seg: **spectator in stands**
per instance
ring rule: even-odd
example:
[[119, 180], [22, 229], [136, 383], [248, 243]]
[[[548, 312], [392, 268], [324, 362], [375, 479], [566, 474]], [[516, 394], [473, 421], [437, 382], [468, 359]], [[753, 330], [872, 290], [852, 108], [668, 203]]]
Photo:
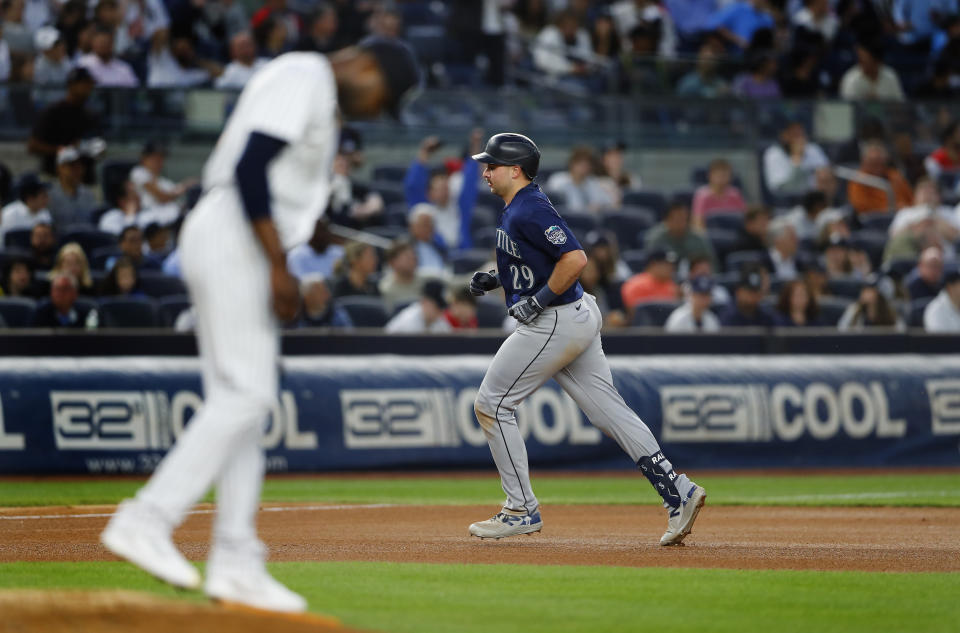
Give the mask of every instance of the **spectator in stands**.
[[823, 42], [828, 45], [835, 39], [840, 25], [840, 20], [834, 12], [830, 0], [803, 0], [804, 7], [792, 15], [791, 22], [795, 28], [802, 28], [819, 35], [823, 38]]
[[677, 96], [711, 99], [730, 95], [730, 85], [718, 72], [719, 60], [723, 53], [723, 42], [717, 36], [707, 35], [700, 46], [697, 56], [696, 67], [682, 77], [677, 83], [676, 92]]
[[832, 208], [827, 208], [819, 213], [815, 221], [816, 233], [816, 243], [819, 248], [824, 248], [833, 235], [840, 235], [849, 240], [852, 234], [846, 213], [842, 209]]
[[379, 291], [373, 277], [377, 269], [377, 257], [374, 247], [360, 242], [351, 242], [346, 245], [343, 258], [336, 263], [334, 271], [337, 276], [332, 287], [332, 291], [335, 297], [340, 297], [357, 295], [372, 296], [379, 296]]
[[940, 237], [949, 242], [953, 243], [960, 239], [960, 219], [953, 209], [942, 204], [938, 189], [935, 183], [931, 178], [924, 176], [917, 180], [914, 190], [913, 206], [901, 208], [894, 217], [888, 229], [889, 235], [893, 237], [904, 231], [908, 231], [912, 225], [919, 221], [932, 217], [936, 225], [936, 230]]
[[595, 16], [590, 30], [590, 34], [593, 53], [598, 59], [607, 61], [609, 63], [615, 62], [619, 57], [621, 52], [621, 41], [612, 17], [607, 9], [600, 8]]
[[930, 41], [940, 26], [941, 21], [949, 14], [956, 14], [958, 10], [957, 0], [893, 0], [891, 8], [891, 16], [898, 39], [908, 51], [918, 53], [926, 53], [929, 49]]
[[763, 177], [769, 190], [774, 194], [803, 194], [815, 184], [815, 173], [818, 169], [829, 166], [829, 161], [823, 150], [816, 144], [809, 141], [802, 121], [790, 120], [781, 130], [778, 143], [773, 144], [763, 152]]
[[124, 183], [113, 203], [113, 207], [101, 216], [98, 226], [99, 230], [119, 235], [124, 228], [128, 226], [138, 224], [138, 220], [140, 208], [140, 198], [133, 183], [128, 179]]
[[268, 59], [272, 59], [289, 50], [289, 42], [288, 29], [286, 23], [277, 17], [269, 15], [259, 20], [256, 15], [251, 21], [253, 35], [259, 54]]
[[83, 184], [84, 168], [80, 154], [74, 146], [61, 148], [57, 156], [57, 178], [50, 187], [48, 208], [56, 226], [61, 229], [72, 224], [91, 224], [92, 212], [97, 206], [97, 201], [91, 189]]
[[948, 251], [952, 257], [954, 252], [953, 245], [943, 240], [940, 236], [937, 229], [937, 217], [929, 212], [925, 215], [916, 217], [905, 228], [889, 239], [884, 249], [882, 258], [884, 264], [899, 260], [916, 260], [924, 250], [930, 247], [934, 247], [943, 251]]
[[588, 257], [588, 267], [594, 267], [596, 280], [591, 280], [592, 292], [598, 299], [605, 325], [616, 327], [626, 325], [626, 318], [623, 308], [622, 298], [620, 290], [623, 282], [632, 275], [631, 269], [620, 257], [616, 235], [609, 231], [597, 230], [588, 232], [583, 243]]
[[748, 265], [742, 270], [738, 284], [735, 291], [734, 299], [720, 315], [720, 324], [725, 327], [771, 327], [775, 325], [774, 317], [761, 302], [763, 298], [766, 284], [765, 277], [765, 270], [760, 265]]
[[774, 317], [776, 325], [782, 327], [815, 327], [822, 326], [823, 322], [819, 319], [819, 307], [816, 299], [803, 280], [796, 279], [787, 282], [783, 285], [779, 294], [776, 311]]
[[7, 43], [11, 55], [20, 59], [25, 59], [33, 54], [33, 32], [23, 21], [23, 17], [25, 5], [24, 0], [4, 0], [3, 5], [3, 40]]
[[597, 177], [593, 175], [594, 170], [595, 156], [591, 148], [582, 144], [573, 148], [568, 159], [567, 171], [555, 172], [546, 182], [544, 189], [548, 195], [562, 195], [563, 204], [568, 210], [579, 213], [592, 213], [597, 214], [614, 207], [615, 201], [610, 192]]
[[817, 225], [817, 218], [828, 206], [826, 195], [822, 191], [812, 190], [805, 194], [800, 205], [796, 206], [786, 217], [793, 227], [799, 240], [813, 242], [818, 238]]
[[419, 301], [414, 302], [402, 310], [385, 325], [385, 333], [393, 334], [445, 333], [454, 330], [451, 324], [444, 316], [444, 311], [447, 307], [446, 292], [444, 284], [441, 280], [429, 280], [424, 284]]
[[772, 265], [772, 272], [779, 280], [794, 280], [799, 274], [802, 267], [797, 257], [799, 244], [796, 231], [788, 218], [781, 216], [771, 222], [768, 229], [768, 242], [770, 246], [768, 252], [769, 259]]
[[509, 17], [506, 9], [513, 2], [483, 1], [481, 2], [451, 2], [447, 24], [447, 38], [457, 43], [456, 51], [458, 54], [449, 60], [457, 63], [476, 66], [477, 57], [482, 56], [487, 60], [484, 82], [494, 86], [503, 86], [505, 77], [506, 39]]
[[121, 256], [115, 261], [101, 285], [100, 295], [106, 297], [120, 296], [125, 297], [142, 297], [146, 295], [140, 288], [140, 280], [137, 268], [133, 261], [127, 257]]
[[936, 184], [942, 174], [952, 174], [960, 176], [960, 120], [954, 120], [945, 127], [940, 136], [941, 146], [932, 152], [924, 161], [924, 168]]
[[819, 50], [807, 44], [797, 44], [790, 52], [780, 70], [778, 81], [781, 95], [786, 98], [794, 98], [811, 99], [820, 96], [822, 89], [818, 74], [820, 70], [820, 55]]
[[601, 148], [600, 157], [600, 167], [599, 171], [600, 183], [606, 187], [613, 201], [612, 206], [619, 209], [622, 204], [623, 194], [628, 191], [641, 189], [641, 178], [625, 168], [624, 153], [627, 145], [622, 141], [612, 141], [607, 143]]
[[144, 261], [152, 261], [155, 265], [150, 268], [161, 269], [164, 261], [170, 253], [171, 230], [169, 226], [160, 224], [156, 222], [148, 222], [143, 229], [144, 245]]
[[811, 296], [818, 300], [822, 297], [829, 294], [828, 281], [825, 268], [818, 259], [811, 258], [807, 261], [804, 269], [802, 278]]
[[223, 73], [215, 80], [215, 87], [219, 89], [242, 89], [257, 70], [267, 63], [267, 58], [258, 57], [255, 43], [251, 34], [247, 31], [243, 31], [231, 37], [229, 49], [231, 61], [225, 68]]
[[451, 327], [455, 330], [473, 329], [474, 330], [478, 328], [477, 308], [477, 298], [470, 292], [468, 286], [459, 286], [452, 290], [449, 306], [444, 311], [443, 317], [450, 323]]
[[906, 178], [909, 184], [913, 187], [919, 178], [928, 176], [926, 170], [922, 156], [914, 151], [913, 140], [913, 132], [903, 129], [893, 130], [891, 145], [892, 149], [891, 156], [891, 165], [898, 169]]
[[413, 245], [409, 240], [401, 238], [394, 241], [385, 253], [386, 269], [385, 273], [378, 284], [379, 293], [384, 300], [386, 309], [391, 313], [398, 305], [415, 300], [419, 296], [423, 286], [428, 277], [418, 270], [416, 253]]
[[[382, 216], [385, 204], [380, 193], [354, 181], [352, 176], [353, 162], [349, 153], [343, 151], [344, 145], [343, 139], [340, 145], [341, 149], [334, 158], [329, 205], [329, 215], [337, 224], [349, 226], [353, 228], [361, 228], [382, 223]], [[353, 141], [348, 141], [348, 145]]]
[[747, 208], [744, 218], [744, 223], [737, 241], [732, 251], [757, 251], [766, 253], [768, 248], [768, 232], [771, 216], [769, 209], [760, 205], [752, 205]]
[[204, 20], [212, 33], [224, 33], [222, 40], [229, 42], [237, 34], [250, 29], [250, 21], [246, 12], [245, 3], [234, 0], [220, 0], [216, 2], [203, 2]]
[[138, 165], [131, 170], [129, 177], [140, 198], [141, 215], [144, 226], [151, 221], [166, 225], [172, 224], [180, 217], [181, 211], [180, 199], [189, 189], [197, 184], [197, 179], [192, 178], [176, 183], [162, 175], [167, 155], [165, 147], [153, 142], [147, 142], [142, 149]]
[[960, 332], [960, 271], [953, 267], [944, 275], [942, 290], [938, 294], [926, 307], [923, 316], [924, 329], [929, 332], [949, 332], [953, 333]]
[[685, 202], [679, 199], [671, 202], [662, 222], [648, 230], [644, 238], [644, 248], [649, 251], [659, 249], [670, 251], [676, 254], [678, 260], [688, 262], [696, 257], [705, 256], [710, 258], [716, 263], [715, 255], [712, 245], [705, 235], [692, 229], [690, 221], [690, 212]]
[[696, 44], [707, 32], [707, 22], [716, 11], [718, 4], [717, 0], [665, 0], [663, 4], [672, 19], [678, 38], [678, 49], [688, 52], [696, 51]]
[[78, 66], [86, 68], [96, 81], [97, 85], [105, 87], [139, 87], [139, 81], [129, 64], [114, 55], [114, 34], [110, 31], [102, 28], [97, 30], [93, 37], [92, 44], [92, 52], [80, 57], [77, 62]]
[[420, 203], [413, 207], [408, 217], [408, 229], [415, 248], [419, 271], [436, 275], [443, 275], [445, 268], [445, 247], [442, 236], [437, 233], [435, 227], [435, 218], [433, 208], [427, 203]]
[[882, 63], [883, 51], [883, 44], [871, 34], [862, 38], [857, 44], [856, 51], [858, 62], [843, 75], [840, 84], [840, 97], [846, 100], [881, 100], [904, 101], [904, 93], [897, 75], [895, 71]]
[[[580, 273], [579, 281], [585, 292], [594, 296], [603, 318], [603, 326], [607, 328], [616, 327], [622, 327], [626, 325], [626, 318], [622, 308], [622, 299], [619, 292], [619, 283], [609, 287], [601, 282], [600, 270], [599, 265], [595, 259], [588, 257], [587, 264]], [[619, 307], [614, 309], [610, 303]]]
[[302, 298], [302, 308], [294, 327], [299, 328], [315, 327], [352, 328], [353, 324], [347, 311], [333, 302], [331, 292], [327, 285], [325, 277], [318, 273], [309, 273], [300, 278], [300, 286]]
[[4, 206], [0, 212], [0, 248], [3, 247], [5, 235], [7, 231], [32, 228], [37, 222], [52, 223], [52, 217], [47, 208], [49, 200], [48, 188], [34, 173], [25, 173], [20, 179], [17, 185], [18, 199]]
[[649, 252], [646, 266], [644, 272], [635, 274], [624, 282], [621, 288], [621, 295], [624, 306], [631, 317], [636, 304], [647, 301], [675, 301], [679, 295], [679, 289], [674, 280], [674, 276], [678, 259], [676, 254], [665, 249], [659, 248]]
[[589, 33], [583, 26], [575, 11], [564, 10], [557, 13], [552, 24], [545, 27], [537, 36], [532, 46], [533, 61], [538, 70], [555, 80], [569, 79], [575, 82], [590, 75], [591, 71], [590, 62], [593, 56]]
[[943, 283], [944, 269], [944, 260], [941, 251], [935, 247], [928, 247], [921, 254], [916, 267], [907, 276], [904, 280], [904, 284], [911, 300], [934, 297], [940, 292]]
[[179, 87], [184, 88], [206, 85], [223, 73], [223, 67], [218, 63], [200, 58], [197, 53], [194, 39], [188, 34], [175, 34], [171, 36], [168, 31], [162, 30], [155, 35], [147, 61], [147, 86], [153, 88]]
[[827, 279], [854, 277], [864, 278], [871, 274], [872, 265], [868, 256], [861, 250], [854, 248], [847, 236], [839, 232], [833, 232], [829, 237], [823, 248], [823, 268]]
[[746, 71], [737, 75], [733, 83], [732, 90], [734, 95], [742, 98], [755, 99], [776, 99], [780, 97], [780, 89], [776, 78], [778, 73], [777, 60], [774, 53], [763, 51], [754, 54], [749, 60]]
[[701, 186], [695, 191], [692, 203], [693, 225], [699, 229], [706, 229], [706, 217], [715, 212], [745, 212], [746, 204], [740, 191], [736, 186], [732, 185], [732, 170], [729, 162], [724, 159], [715, 159], [708, 165], [707, 184]]
[[[957, 97], [957, 88], [952, 85], [951, 76], [951, 65], [948, 59], [942, 57], [936, 60], [928, 78], [913, 91], [914, 98], [922, 100], [947, 100]], [[960, 25], [960, 17], [957, 17], [958, 23]]]
[[328, 279], [333, 277], [335, 265], [344, 255], [344, 248], [332, 242], [333, 237], [329, 230], [329, 222], [325, 217], [319, 217], [316, 222], [313, 233], [309, 241], [290, 250], [287, 256], [287, 265], [291, 274], [298, 278], [302, 278], [311, 273], [319, 274]]
[[92, 296], [96, 294], [87, 258], [80, 244], [74, 242], [70, 242], [61, 247], [56, 256], [50, 277], [62, 272], [69, 274], [76, 280], [78, 293], [83, 296]]
[[483, 131], [474, 128], [469, 139], [469, 151], [463, 158], [459, 179], [459, 195], [453, 195], [454, 184], [446, 169], [441, 168], [430, 171], [427, 165], [430, 158], [443, 144], [437, 136], [431, 136], [421, 140], [416, 160], [410, 165], [404, 179], [405, 199], [410, 210], [426, 202], [432, 208], [437, 233], [442, 237], [444, 249], [449, 248], [456, 250], [470, 248], [472, 244], [470, 225], [478, 193], [479, 181], [479, 164], [469, 156], [482, 151]]
[[715, 31], [723, 38], [732, 49], [738, 52], [744, 52], [749, 48], [754, 35], [758, 31], [762, 29], [773, 29], [775, 25], [771, 12], [769, 0], [737, 0], [723, 6], [707, 20], [706, 30]]
[[33, 268], [29, 258], [23, 257], [17, 257], [8, 261], [4, 268], [2, 282], [0, 286], [3, 296], [12, 297], [39, 298], [40, 290], [34, 279]]
[[2, 38], [4, 24], [0, 20], [0, 81], [5, 83], [11, 80], [13, 68], [9, 46], [5, 39]]
[[338, 37], [338, 18], [336, 8], [329, 1], [323, 0], [318, 3], [307, 21], [305, 32], [294, 49], [301, 51], [312, 51], [326, 54], [341, 49], [349, 43]]
[[656, 46], [652, 52], [661, 57], [673, 58], [676, 54], [677, 44], [677, 33], [670, 12], [659, 3], [653, 0], [621, 0], [611, 5], [610, 12], [623, 40], [628, 39], [638, 26], [652, 28], [659, 33]]
[[30, 239], [31, 256], [37, 270], [50, 270], [53, 266], [56, 253], [56, 239], [53, 227], [51, 224], [44, 222], [38, 222], [32, 227]]
[[[691, 279], [698, 276], [707, 276], [714, 280], [715, 270], [713, 259], [704, 256], [700, 256], [690, 260], [686, 278]], [[713, 304], [725, 304], [729, 302], [731, 298], [729, 291], [722, 284], [714, 283], [712, 291]]]
[[34, 41], [37, 53], [33, 66], [33, 83], [42, 86], [62, 86], [66, 85], [68, 75], [73, 66], [66, 54], [66, 44], [56, 27], [45, 26], [36, 31]]
[[[621, 92], [638, 96], [665, 93], [669, 79], [662, 64], [656, 56], [663, 40], [662, 23], [657, 20], [649, 21], [643, 20], [630, 30], [627, 49], [621, 57], [620, 68], [618, 72]], [[605, 86], [600, 85], [598, 81], [592, 81], [591, 90], [603, 90]]]
[[97, 329], [99, 322], [99, 316], [95, 308], [84, 305], [77, 305], [77, 280], [67, 273], [57, 273], [51, 280], [49, 300], [42, 302], [35, 312], [32, 326], [37, 327], [68, 328], [79, 329]]
[[860, 293], [858, 300], [848, 306], [839, 320], [838, 327], [840, 331], [861, 331], [869, 327], [891, 327], [901, 330], [905, 327], [904, 323], [890, 304], [887, 298], [880, 290], [880, 278], [874, 275], [867, 279]]
[[664, 326], [666, 332], [714, 332], [720, 330], [720, 321], [709, 309], [712, 302], [712, 293], [714, 286], [712, 279], [706, 275], [692, 276], [684, 288], [687, 296], [685, 303], [673, 311], [669, 316]]
[[[861, 163], [858, 173], [867, 177], [873, 184], [867, 184], [851, 180], [847, 187], [848, 200], [855, 212], [861, 214], [876, 212], [886, 212], [892, 209], [909, 206], [913, 198], [912, 189], [902, 173], [889, 165], [889, 154], [884, 143], [878, 140], [871, 140], [863, 144]], [[893, 200], [888, 194], [887, 187], [892, 188]]]
[[56, 17], [53, 7], [43, 0], [27, 0], [25, 3], [23, 22], [30, 31], [35, 32], [44, 25], [53, 22]]
[[40, 157], [43, 171], [50, 175], [56, 175], [56, 159], [59, 148], [78, 144], [82, 140], [93, 136], [97, 133], [99, 125], [97, 117], [86, 105], [95, 85], [94, 79], [86, 68], [73, 68], [67, 76], [67, 93], [63, 100], [56, 102], [40, 112], [27, 143], [27, 151]]
[[[128, 257], [141, 272], [145, 270], [158, 270], [160, 267], [155, 260], [144, 256], [143, 242], [143, 233], [139, 226], [133, 225], [124, 228], [119, 235], [118, 244], [121, 255]], [[110, 257], [105, 264], [105, 268], [108, 269], [112, 268], [118, 257]]]

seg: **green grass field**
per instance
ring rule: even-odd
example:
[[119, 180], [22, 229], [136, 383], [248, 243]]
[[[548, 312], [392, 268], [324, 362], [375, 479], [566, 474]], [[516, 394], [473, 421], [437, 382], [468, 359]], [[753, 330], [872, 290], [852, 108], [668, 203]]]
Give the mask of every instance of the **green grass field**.
[[[955, 599], [960, 593], [960, 574], [768, 571], [531, 565], [465, 565], [350, 562], [271, 563], [273, 574], [309, 599], [311, 610], [336, 616], [351, 626], [390, 633], [488, 632], [505, 628], [532, 633], [663, 630], [672, 632], [913, 632], [960, 631]], [[710, 491], [710, 504], [795, 505], [960, 506], [960, 474], [901, 473], [884, 475], [722, 476], [697, 477]], [[267, 481], [263, 500], [279, 502], [393, 503], [402, 504], [498, 504], [503, 498], [495, 477], [444, 478], [433, 477], [363, 478], [278, 478]], [[199, 593], [177, 593], [125, 563], [0, 563], [0, 588], [120, 588], [142, 590], [189, 600], [203, 600]], [[543, 504], [655, 504], [659, 500], [640, 477], [542, 475], [534, 481]], [[0, 481], [0, 506], [113, 503], [135, 492], [141, 481], [85, 481]]]

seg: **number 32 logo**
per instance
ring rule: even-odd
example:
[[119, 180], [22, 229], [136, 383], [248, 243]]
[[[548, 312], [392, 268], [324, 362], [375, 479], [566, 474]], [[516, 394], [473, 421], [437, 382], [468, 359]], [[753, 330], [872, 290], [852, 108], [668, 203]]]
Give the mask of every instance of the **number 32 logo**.
[[510, 265], [513, 281], [513, 285], [514, 289], [529, 289], [533, 287], [535, 281], [533, 272], [528, 266], [524, 265], [518, 266], [514, 265]]

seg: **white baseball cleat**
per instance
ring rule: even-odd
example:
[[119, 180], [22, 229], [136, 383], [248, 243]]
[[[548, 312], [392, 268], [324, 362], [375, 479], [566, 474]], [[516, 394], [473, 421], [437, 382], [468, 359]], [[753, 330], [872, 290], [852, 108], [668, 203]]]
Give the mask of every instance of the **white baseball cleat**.
[[691, 533], [693, 525], [706, 500], [705, 490], [699, 486], [694, 484], [679, 508], [671, 508], [668, 520], [668, 528], [660, 540], [660, 546], [679, 545], [687, 535]]
[[274, 579], [261, 563], [244, 569], [220, 569], [213, 567], [209, 569], [204, 591], [209, 598], [231, 605], [239, 605], [261, 610], [289, 613], [297, 613], [306, 612], [307, 602], [302, 596], [290, 590]]
[[171, 530], [162, 519], [144, 510], [133, 499], [122, 502], [100, 537], [101, 543], [114, 554], [130, 562], [163, 581], [180, 588], [195, 589], [200, 587], [202, 580], [198, 571], [186, 560], [173, 543], [171, 536]]
[[504, 510], [487, 520], [471, 524], [469, 528], [469, 533], [482, 539], [491, 538], [496, 539], [523, 534], [531, 534], [542, 530], [542, 521], [539, 511], [529, 514], [515, 514]]

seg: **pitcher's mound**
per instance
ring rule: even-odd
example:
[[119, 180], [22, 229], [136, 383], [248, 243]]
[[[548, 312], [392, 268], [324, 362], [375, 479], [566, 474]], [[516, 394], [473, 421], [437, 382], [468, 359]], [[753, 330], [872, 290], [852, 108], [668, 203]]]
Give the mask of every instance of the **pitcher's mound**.
[[42, 632], [47, 633], [212, 633], [223, 632], [240, 633], [359, 633], [341, 626], [336, 619], [308, 614], [289, 615], [166, 599], [148, 594], [126, 591], [59, 591], [16, 590], [0, 592], [0, 633]]

